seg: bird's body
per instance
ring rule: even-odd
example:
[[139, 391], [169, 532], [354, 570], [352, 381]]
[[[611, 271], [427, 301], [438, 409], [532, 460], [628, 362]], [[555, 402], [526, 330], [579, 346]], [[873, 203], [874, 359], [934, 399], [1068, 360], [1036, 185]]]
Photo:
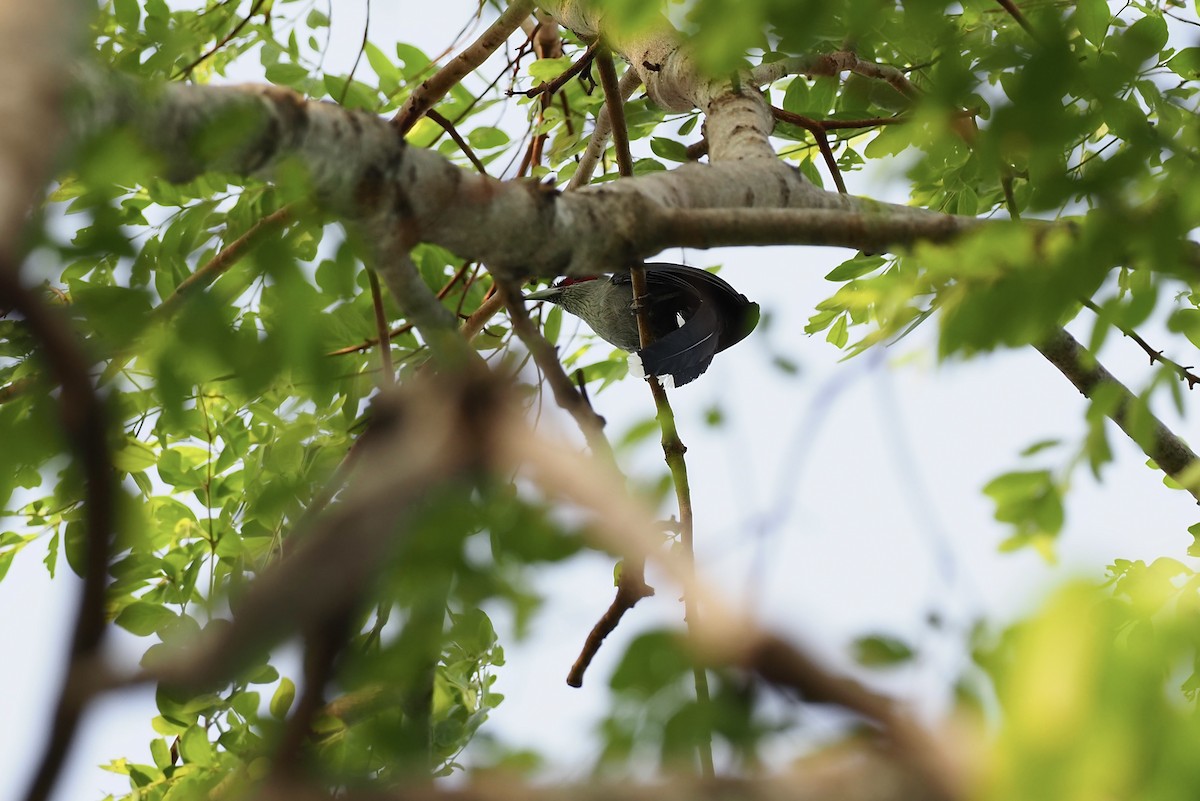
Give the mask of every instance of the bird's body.
[[527, 299], [553, 302], [586, 321], [597, 335], [619, 348], [638, 354], [646, 374], [672, 378], [675, 386], [681, 386], [693, 380], [706, 370], [715, 354], [737, 343], [751, 332], [758, 322], [759, 308], [719, 277], [702, 269], [666, 263], [645, 264], [647, 288], [646, 309], [652, 340], [645, 349], [640, 346], [631, 280], [628, 273], [581, 279], [565, 279], [549, 289], [527, 295]]

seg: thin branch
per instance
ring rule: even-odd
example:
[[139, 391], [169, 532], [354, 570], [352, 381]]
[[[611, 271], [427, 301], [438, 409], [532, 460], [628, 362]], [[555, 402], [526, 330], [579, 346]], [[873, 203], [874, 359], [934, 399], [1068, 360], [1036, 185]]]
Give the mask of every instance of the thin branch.
[[1098, 392], [1103, 394], [1104, 413], [1122, 429], [1164, 473], [1168, 475], [1200, 502], [1200, 467], [1195, 454], [1185, 442], [1168, 428], [1127, 388], [1116, 379], [1082, 346], [1066, 330], [1058, 329], [1044, 341], [1034, 346], [1086, 397], [1093, 400]]
[[623, 177], [633, 177], [633, 165], [624, 113], [624, 103], [615, 70], [612, 54], [605, 50], [599, 56], [596, 61], [605, 98], [605, 107], [609, 116], [619, 172]]
[[574, 418], [594, 455], [615, 464], [612, 448], [603, 431], [604, 421], [594, 410], [564, 371], [557, 355], [556, 348], [540, 332], [529, 317], [519, 288], [505, 281], [499, 281], [497, 293], [508, 312], [513, 330], [525, 345], [548, 382], [557, 404]]
[[508, 8], [471, 45], [413, 91], [391, 122], [399, 132], [405, 133], [431, 108], [467, 75], [476, 69], [520, 27], [522, 21], [533, 12], [534, 0], [513, 0]]
[[[588, 184], [597, 165], [604, 153], [612, 129], [607, 104], [597, 115], [595, 125], [587, 146], [568, 185], [568, 190], [576, 189]], [[618, 95], [625, 102], [641, 84], [641, 80], [636, 71], [631, 69], [623, 74], [618, 85]]]
[[749, 71], [748, 81], [756, 86], [767, 85], [789, 75], [800, 75], [837, 77], [843, 72], [851, 72], [888, 83], [898, 92], [913, 101], [920, 96], [920, 92], [910, 81], [904, 71], [896, 67], [863, 60], [853, 51], [841, 50], [824, 54], [788, 58], [761, 65]]
[[351, 87], [356, 73], [369, 42], [369, 32], [371, 17], [371, 1], [367, 0], [365, 4], [365, 17], [360, 45], [351, 69], [344, 84], [343, 89], [337, 101], [339, 105], [344, 104], [345, 98]]
[[1017, 5], [1011, 0], [997, 0], [998, 4], [1003, 7], [1026, 32], [1036, 39], [1038, 38], [1036, 32], [1026, 18]]
[[977, 219], [929, 212], [908, 214], [838, 209], [723, 209], [668, 209], [648, 216], [644, 223], [645, 238], [637, 237], [639, 250], [646, 253], [656, 253], [667, 247], [707, 248], [738, 245], [799, 244], [814, 246], [840, 246], [879, 252], [912, 245], [919, 241], [948, 242], [988, 222]]
[[455, 317], [441, 302], [424, 281], [407, 251], [383, 238], [371, 240], [375, 247], [375, 268], [404, 313], [443, 365], [452, 369], [478, 361], [478, 354], [468, 346], [467, 341], [459, 333]]
[[625, 613], [632, 609], [641, 599], [655, 595], [654, 588], [646, 584], [644, 577], [644, 560], [626, 558], [622, 563], [615, 596], [609, 607], [593, 626], [586, 638], [580, 653], [571, 667], [566, 680], [568, 686], [578, 688], [582, 687], [585, 673], [608, 635], [616, 629]]
[[117, 488], [108, 443], [108, 422], [105, 409], [90, 379], [90, 361], [67, 320], [43, 303], [39, 296], [22, 285], [16, 265], [0, 260], [0, 306], [13, 309], [23, 317], [61, 391], [58, 404], [66, 441], [72, 446], [84, 480], [85, 541], [84, 580], [76, 611], [68, 667], [60, 688], [47, 743], [26, 796], [26, 801], [43, 801], [50, 796], [74, 738], [83, 710], [95, 692], [97, 675], [104, 673], [101, 648], [106, 630], [105, 594], [113, 528]]
[[[661, 431], [661, 440], [666, 462], [671, 473], [680, 513], [681, 542], [689, 568], [694, 571], [694, 551], [690, 489], [684, 456], [686, 449], [679, 437], [673, 412], [665, 390], [656, 376], [648, 374], [646, 378], [652, 393]], [[597, 62], [612, 127], [619, 172], [624, 177], [632, 177], [633, 167], [621, 98], [611, 54], [602, 52]], [[636, 315], [640, 349], [646, 349], [654, 339], [649, 319], [648, 288], [644, 267], [635, 263], [630, 270], [634, 311]], [[707, 727], [699, 734], [697, 747], [702, 776], [709, 778], [715, 775], [712, 751], [711, 731]], [[698, 707], [706, 714], [711, 702], [706, 672], [703, 667], [695, 666], [694, 675]], [[624, 585], [626, 571], [632, 567], [629, 590], [623, 594], [632, 596], [644, 582], [644, 561], [627, 559], [620, 583]], [[699, 623], [699, 613], [695, 599], [685, 591], [685, 621], [692, 635]], [[618, 595], [605, 618], [614, 613], [619, 620], [623, 586], [619, 586]]]
[[386, 386], [395, 382], [395, 373], [391, 355], [390, 332], [385, 312], [381, 287], [376, 273], [368, 268], [367, 273], [378, 338], [381, 368], [381, 385]]
[[[381, 339], [377, 338], [368, 338], [359, 344], [347, 346], [327, 352], [325, 356], [341, 356], [364, 351], [380, 343]], [[436, 295], [438, 300], [443, 300], [449, 292], [463, 276], [473, 262], [465, 262], [439, 291]], [[413, 324], [406, 322], [388, 331], [388, 339], [393, 339], [413, 329]]]
[[174, 291], [153, 313], [156, 318], [163, 319], [172, 315], [178, 305], [192, 293], [199, 291], [212, 284], [216, 279], [230, 268], [248, 251], [262, 241], [263, 236], [293, 219], [293, 206], [284, 206], [256, 222], [240, 236], [225, 246], [207, 262], [176, 286]]
[[487, 169], [455, 127], [454, 123], [433, 109], [428, 109], [424, 115], [441, 126], [481, 174], [487, 175]]
[[[1149, 356], [1150, 364], [1161, 363], [1169, 367], [1178, 374], [1180, 380], [1186, 382], [1189, 390], [1194, 388], [1196, 384], [1200, 382], [1200, 377], [1190, 371], [1190, 369], [1164, 356], [1162, 350], [1155, 349], [1134, 330], [1119, 323], [1112, 323], [1128, 338], [1132, 339]], [[1085, 299], [1081, 302], [1103, 320], [1106, 318], [1104, 310], [1089, 299]]]
[[193, 70], [203, 62], [217, 53], [239, 34], [242, 30], [259, 11], [265, 0], [256, 0], [247, 15], [224, 37], [209, 50], [204, 53], [172, 76], [172, 81], [190, 75]]
[[585, 70], [592, 62], [601, 46], [600, 40], [596, 40], [587, 49], [584, 54], [569, 67], [549, 82], [544, 81], [534, 88], [524, 91], [507, 90], [506, 95], [511, 96], [520, 94], [531, 98], [541, 95], [554, 95], [573, 78]]
[[502, 297], [497, 292], [486, 298], [482, 304], [460, 325], [460, 333], [468, 341], [474, 338], [483, 328], [487, 323], [504, 305]]
[[771, 110], [776, 119], [799, 126], [811, 132], [829, 170], [839, 192], [844, 195], [848, 193], [847, 189], [828, 140], [826, 126], [820, 121], [787, 111], [772, 105]]

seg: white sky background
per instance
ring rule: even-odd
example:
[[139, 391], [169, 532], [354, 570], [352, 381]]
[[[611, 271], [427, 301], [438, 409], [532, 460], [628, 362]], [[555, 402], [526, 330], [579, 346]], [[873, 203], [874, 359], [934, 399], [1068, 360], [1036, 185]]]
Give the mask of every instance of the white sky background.
[[[829, 248], [760, 248], [662, 253], [659, 258], [704, 266], [723, 264], [722, 276], [762, 307], [773, 323], [717, 358], [705, 377], [672, 394], [691, 477], [699, 568], [731, 598], [752, 604], [770, 625], [846, 667], [846, 646], [854, 636], [877, 630], [909, 637], [931, 655], [885, 679], [887, 689], [936, 709], [963, 661], [955, 626], [966, 627], [979, 613], [1001, 621], [1031, 611], [1049, 588], [1074, 574], [1099, 578], [1112, 559], [1187, 558], [1188, 526], [1200, 520], [1200, 512], [1187, 494], [1167, 490], [1136, 448], [1113, 426], [1109, 437], [1116, 457], [1099, 487], [1084, 468], [1076, 470], [1056, 567], [1029, 551], [1000, 555], [995, 548], [1007, 534], [979, 489], [999, 472], [1036, 466], [1060, 470], [1083, 430], [1084, 399], [1033, 349], [1000, 352], [965, 364], [935, 364], [935, 319], [895, 347], [846, 362], [821, 338], [802, 334], [813, 305], [835, 289], [821, 277], [851, 253]], [[590, 628], [612, 599], [612, 558], [596, 553], [540, 573], [538, 588], [548, 599], [525, 644], [504, 636], [505, 615], [496, 615], [508, 656], [495, 688], [507, 696], [484, 729], [509, 742], [545, 753], [556, 776], [583, 776], [598, 750], [593, 727], [606, 707], [608, 676], [630, 638], [651, 625], [682, 625], [676, 589], [649, 576], [660, 592], [637, 606], [604, 645], [581, 690], [566, 687], [565, 676]], [[22, 791], [43, 746], [73, 619], [77, 583], [66, 567], [49, 583], [36, 544], [18, 556], [0, 588], [0, 772], [15, 795]], [[62, 801], [84, 801], [127, 792], [127, 779], [95, 767], [117, 756], [148, 763], [154, 693], [140, 689], [101, 700], [89, 712], [55, 796]], [[388, 53], [396, 40], [414, 43], [431, 55], [442, 52], [476, 5], [469, 0], [374, 3], [370, 39]], [[629, 380], [593, 398], [614, 441], [635, 422], [653, 415], [653, 400], [640, 382]], [[325, 69], [347, 73], [362, 36], [363, 2], [338, 2]], [[1150, 374], [1144, 354], [1130, 341], [1112, 341], [1105, 364], [1135, 392]], [[846, 175], [852, 193], [905, 202], [904, 187], [881, 171]], [[657, 476], [665, 470], [656, 436], [621, 460], [635, 476]], [[1025, 461], [1017, 455], [1029, 443], [1060, 436], [1068, 445]], [[1156, 410], [1181, 437], [1199, 443], [1195, 422], [1181, 422], [1163, 406]], [[117, 647], [135, 659], [146, 643], [116, 631]], [[786, 376], [770, 364], [775, 353], [799, 363], [800, 375]], [[948, 633], [938, 634], [924, 623], [932, 609], [950, 621]], [[261, 73], [253, 56], [231, 80], [256, 80]], [[710, 429], [702, 420], [713, 405], [725, 412], [724, 426]], [[1179, 341], [1151, 328], [1141, 333], [1154, 344]], [[1197, 360], [1190, 352], [1167, 352], [1185, 365]], [[490, 78], [502, 66], [494, 59], [483, 70]], [[550, 412], [546, 425], [570, 427]]]

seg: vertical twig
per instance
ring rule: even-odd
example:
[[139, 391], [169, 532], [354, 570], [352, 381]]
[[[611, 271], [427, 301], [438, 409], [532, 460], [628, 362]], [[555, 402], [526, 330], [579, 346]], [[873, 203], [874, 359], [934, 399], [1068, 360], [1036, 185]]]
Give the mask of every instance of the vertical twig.
[[[672, 477], [680, 513], [680, 534], [688, 569], [694, 571], [693, 517], [689, 483], [685, 458], [686, 448], [679, 437], [674, 415], [665, 390], [656, 376], [648, 375], [647, 380], [655, 402], [665, 460]], [[623, 100], [620, 93], [611, 54], [601, 51], [596, 60], [613, 130], [613, 138], [620, 174], [625, 177], [633, 176], [633, 167], [623, 109]], [[709, 779], [715, 775], [712, 751], [711, 729], [707, 719], [711, 706], [707, 676], [703, 667], [695, 666], [693, 670], [698, 705], [703, 723], [697, 747], [702, 776]], [[644, 267], [639, 264], [630, 268], [634, 310], [637, 316], [640, 348], [645, 349], [653, 339], [645, 302], [648, 292]], [[691, 592], [684, 592], [685, 620], [690, 636], [694, 636], [699, 623], [699, 611]], [[644, 562], [638, 565], [639, 574], [644, 574]]]
[[382, 372], [380, 385], [385, 387], [395, 382], [395, 374], [391, 354], [390, 331], [384, 308], [382, 290], [377, 276], [374, 270], [368, 268], [366, 272], [372, 297], [375, 321], [378, 335], [379, 352]]

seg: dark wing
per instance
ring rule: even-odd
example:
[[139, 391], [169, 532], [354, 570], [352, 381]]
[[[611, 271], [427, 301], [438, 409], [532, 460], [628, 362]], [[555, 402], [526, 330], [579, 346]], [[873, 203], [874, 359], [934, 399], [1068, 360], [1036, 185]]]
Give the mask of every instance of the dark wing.
[[683, 386], [698, 377], [707, 369], [719, 347], [720, 323], [713, 304], [701, 303], [690, 318], [674, 331], [656, 339], [639, 352], [645, 373], [658, 376], [671, 375], [676, 387]]
[[759, 320], [759, 306], [750, 301], [720, 277], [703, 269], [667, 263], [649, 263], [645, 265], [648, 283], [653, 291], [655, 286], [686, 287], [703, 303], [714, 303], [720, 331], [715, 352], [719, 352], [730, 347], [745, 338], [756, 326]]
[[[758, 322], [759, 309], [720, 277], [701, 269], [668, 263], [645, 264], [649, 301], [648, 313], [654, 340], [648, 347], [639, 351], [645, 372], [658, 376], [671, 375], [677, 387], [692, 381], [706, 370], [716, 353], [737, 343], [751, 332]], [[627, 273], [614, 275], [611, 280], [618, 284], [631, 283]]]

